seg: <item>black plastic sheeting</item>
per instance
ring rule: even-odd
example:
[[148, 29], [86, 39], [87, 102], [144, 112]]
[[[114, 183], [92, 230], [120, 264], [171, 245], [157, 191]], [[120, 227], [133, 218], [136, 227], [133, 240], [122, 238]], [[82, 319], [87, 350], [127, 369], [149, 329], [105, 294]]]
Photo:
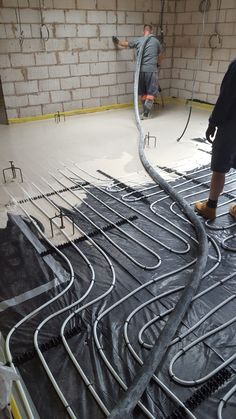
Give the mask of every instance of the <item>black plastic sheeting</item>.
[[[181, 234], [192, 246], [188, 253], [179, 255], [152, 241], [127, 223], [123, 224], [121, 228], [156, 252], [161, 258], [162, 264], [155, 270], [146, 270], [137, 266], [117, 249], [98, 231], [94, 235], [94, 228], [76, 212], [71, 210], [72, 218], [106, 252], [115, 268], [116, 283], [109, 295], [74, 316], [67, 326], [69, 346], [80, 365], [109, 411], [114, 407], [123, 391], [109, 371], [96, 348], [93, 333], [93, 325], [98, 315], [135, 289], [151, 280], [157, 279], [109, 312], [98, 324], [98, 335], [100, 343], [109, 361], [126, 385], [130, 385], [139, 368], [124, 340], [124, 323], [129, 315], [136, 307], [155, 296], [184, 285], [191, 275], [194, 265], [185, 269], [184, 266], [194, 260], [196, 248], [194, 241]], [[23, 317], [56, 295], [67, 286], [70, 279], [67, 265], [42, 239], [36, 229], [25, 217], [9, 214], [6, 228], [0, 231], [1, 290], [0, 295], [0, 329], [5, 337], [12, 327]], [[13, 358], [26, 385], [40, 417], [44, 419], [67, 419], [67, 414], [48, 378], [34, 349], [33, 342], [34, 331], [44, 318], [81, 298], [88, 288], [91, 280], [91, 272], [82, 257], [68, 244], [61, 249], [71, 262], [75, 273], [75, 282], [68, 292], [25, 323], [13, 333], [10, 346]], [[105, 417], [72, 363], [60, 339], [60, 326], [72, 311], [68, 310], [47, 323], [39, 333], [39, 345], [44, 345], [44, 356], [53, 374], [77, 417], [85, 419]], [[174, 364], [174, 372], [178, 377], [189, 380], [196, 380], [215, 368], [235, 353], [236, 341], [235, 322], [221, 331], [195, 346]], [[200, 336], [234, 317], [236, 300], [232, 300], [181, 341], [171, 347], [158, 377], [184, 402], [193, 394], [199, 386], [181, 386], [171, 379], [168, 372], [169, 363], [176, 352]], [[221, 259], [218, 267], [202, 281], [200, 292], [236, 271], [236, 253], [224, 250], [221, 246], [221, 239], [235, 233], [235, 228], [228, 214], [216, 221], [218, 226], [231, 223], [232, 227], [221, 230], [207, 230], [208, 234], [214, 238], [220, 249]], [[139, 311], [132, 319], [128, 327], [129, 341], [142, 360], [149, 351], [138, 343], [138, 334], [141, 327], [155, 316], [174, 306], [180, 294], [175, 291]], [[235, 276], [193, 302], [178, 335], [191, 327], [215, 306], [235, 292]], [[184, 244], [160, 227], [154, 225], [94, 187], [88, 189], [127, 218], [137, 216], [133, 223], [173, 249], [184, 249]], [[96, 273], [95, 283], [84, 304], [103, 294], [111, 285], [112, 280], [111, 271], [106, 261], [99, 251], [86, 240], [76, 243], [92, 264]], [[156, 384], [152, 381], [142, 399], [143, 403], [156, 418], [164, 419], [173, 413], [177, 407]], [[235, 383], [236, 360], [228, 368], [232, 373], [232, 377], [193, 412], [197, 419], [211, 418], [215, 418], [220, 399]], [[156, 258], [113, 227], [105, 233], [141, 263], [152, 266], [157, 262]], [[170, 211], [171, 200], [167, 199], [157, 203], [154, 209], [195, 238], [193, 227]], [[157, 199], [155, 196], [128, 203], [165, 227], [171, 227], [150, 211], [149, 204]], [[153, 344], [164, 324], [165, 318], [156, 322], [143, 333], [143, 339], [146, 343]], [[87, 194], [86, 200], [114, 223], [119, 223], [119, 218]], [[78, 208], [93, 220], [104, 231], [108, 225], [82, 203]], [[236, 411], [236, 400], [234, 395], [224, 411], [224, 419], [233, 419]], [[207, 270], [217, 264], [217, 251], [210, 240]], [[196, 186], [195, 173], [190, 173], [193, 180], [188, 186], [195, 186], [194, 192], [199, 191], [199, 196], [189, 197], [189, 203], [204, 196], [202, 186]], [[134, 418], [146, 418], [138, 406], [133, 413]], [[184, 269], [180, 273], [170, 274], [180, 267]], [[227, 201], [230, 197], [225, 194], [221, 201]], [[209, 174], [207, 170], [205, 182], [209, 182]], [[166, 196], [163, 191], [158, 198]], [[184, 180], [175, 181], [175, 186]], [[122, 192], [114, 195], [121, 198]], [[176, 206], [175, 211], [183, 216]], [[167, 277], [158, 280], [163, 274]]]

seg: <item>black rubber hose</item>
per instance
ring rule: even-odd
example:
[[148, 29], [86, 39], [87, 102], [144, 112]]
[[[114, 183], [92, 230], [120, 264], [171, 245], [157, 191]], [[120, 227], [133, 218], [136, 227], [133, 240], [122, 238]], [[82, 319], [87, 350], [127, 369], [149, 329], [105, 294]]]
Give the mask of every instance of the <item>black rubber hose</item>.
[[144, 135], [140, 120], [138, 106], [138, 86], [141, 62], [144, 48], [148, 38], [147, 38], [140, 49], [137, 59], [136, 66], [134, 88], [134, 99], [136, 123], [139, 131], [139, 153], [140, 159], [145, 169], [153, 180], [165, 190], [187, 216], [194, 226], [199, 244], [197, 254], [197, 259], [192, 278], [186, 286], [175, 308], [170, 315], [158, 339], [143, 364], [138, 371], [131, 385], [112, 411], [109, 416], [110, 419], [126, 419], [130, 418], [134, 409], [147, 387], [154, 373], [158, 373], [162, 362], [166, 354], [171, 341], [176, 333], [181, 322], [185, 315], [198, 288], [207, 263], [208, 249], [207, 235], [201, 222], [189, 205], [156, 171], [152, 165], [148, 161], [144, 153]]
[[179, 138], [178, 137], [177, 142], [179, 142], [181, 140], [185, 133], [189, 124], [192, 111], [192, 105], [190, 105], [190, 107], [187, 121], [183, 131]]

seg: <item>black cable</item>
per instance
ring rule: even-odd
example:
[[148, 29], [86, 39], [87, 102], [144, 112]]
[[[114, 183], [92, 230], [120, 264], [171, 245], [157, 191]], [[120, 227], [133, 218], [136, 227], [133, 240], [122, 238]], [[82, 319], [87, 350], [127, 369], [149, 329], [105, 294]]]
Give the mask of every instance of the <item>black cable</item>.
[[206, 13], [209, 9], [208, 4], [209, 6], [209, 0], [204, 0], [204, 1], [200, 3], [204, 4], [203, 13], [204, 13], [202, 26], [203, 26], [202, 34], [201, 35], [199, 44], [198, 48], [197, 59], [197, 64], [193, 82], [192, 93], [191, 92], [190, 106], [188, 118], [186, 124], [182, 133], [177, 139], [177, 142], [179, 142], [182, 138], [186, 131], [189, 124], [192, 111], [192, 105], [194, 90], [196, 79], [198, 67], [199, 59], [199, 54], [203, 37], [205, 24], [205, 17]]
[[[200, 404], [206, 400], [213, 394], [231, 378], [232, 372], [225, 368], [219, 371], [212, 377], [203, 385], [192, 394], [192, 396], [187, 399], [183, 404], [191, 411], [195, 410]], [[181, 419], [186, 417], [186, 413], [183, 408], [179, 407], [181, 408], [176, 409], [173, 413], [169, 415], [167, 419]]]
[[187, 121], [184, 129], [181, 135], [177, 140], [178, 143], [184, 135], [186, 131], [190, 121], [192, 110], [192, 100], [191, 103], [190, 107]]
[[[57, 248], [52, 248], [41, 252], [40, 255], [42, 257], [55, 253], [56, 249], [63, 250], [71, 246], [72, 243], [77, 244], [85, 241], [89, 238], [93, 238], [100, 235], [101, 231], [97, 229], [86, 235], [88, 236], [82, 236], [76, 239], [57, 245], [59, 246], [54, 246]], [[135, 215], [130, 217], [125, 220], [119, 220], [118, 222], [114, 223], [116, 225], [110, 224], [108, 224], [101, 228], [102, 232], [107, 232], [112, 231], [115, 227], [116, 226], [120, 227], [124, 225], [129, 221], [133, 222], [139, 218]], [[71, 215], [67, 214], [73, 221], [73, 216]]]
[[210, 7], [211, 7], [211, 3], [210, 0], [204, 0], [200, 1], [199, 7], [199, 11], [202, 13], [206, 12], [204, 11], [209, 11]]
[[20, 46], [22, 46], [24, 41], [24, 32], [22, 28], [20, 12], [19, 0], [17, 0], [17, 7], [16, 12], [17, 24], [19, 24], [19, 31], [20, 35], [19, 36], [19, 40]]
[[[34, 348], [30, 350], [29, 350], [14, 357], [12, 362], [13, 362], [16, 367], [18, 367], [27, 362], [30, 361], [36, 357], [37, 357], [37, 352], [35, 348]], [[52, 338], [46, 342], [38, 346], [42, 352], [45, 352], [52, 348], [54, 348], [62, 344], [62, 339], [61, 334], [57, 336]], [[69, 329], [65, 332], [64, 336], [67, 340], [77, 335], [81, 331], [81, 327], [77, 325]]]
[[[48, 41], [49, 37], [50, 36], [48, 27], [44, 22], [42, 9], [41, 0], [39, 0], [40, 19], [41, 20], [40, 31], [40, 36], [42, 41], [44, 42]], [[46, 36], [43, 36], [43, 32], [45, 28], [46, 34]], [[44, 3], [43, 6], [44, 8]]]
[[[18, 204], [21, 204], [36, 200], [43, 199], [46, 195], [46, 197], [50, 197], [55, 195], [59, 193], [67, 192], [68, 190], [68, 188], [64, 188], [62, 189], [61, 189], [56, 192], [51, 192], [45, 193], [43, 196], [42, 194], [35, 196], [31, 198], [28, 198], [17, 201]], [[71, 187], [72, 190], [76, 190], [81, 185], [79, 184], [76, 185]], [[82, 187], [83, 186], [87, 186], [89, 184], [86, 182], [81, 182]]]
[[160, 31], [160, 35], [158, 35], [158, 27], [157, 30], [157, 37], [163, 47], [164, 47], [164, 31], [163, 27], [164, 13], [165, 4], [165, 0], [162, 0], [161, 8], [160, 19], [159, 25]]
[[217, 8], [217, 12], [215, 20], [215, 26], [214, 31], [210, 36], [208, 42], [209, 46], [211, 49], [210, 65], [212, 64], [213, 60], [213, 53], [214, 49], [222, 47], [222, 37], [219, 32], [218, 29], [219, 19], [221, 7], [221, 4], [222, 0], [218, 0]]

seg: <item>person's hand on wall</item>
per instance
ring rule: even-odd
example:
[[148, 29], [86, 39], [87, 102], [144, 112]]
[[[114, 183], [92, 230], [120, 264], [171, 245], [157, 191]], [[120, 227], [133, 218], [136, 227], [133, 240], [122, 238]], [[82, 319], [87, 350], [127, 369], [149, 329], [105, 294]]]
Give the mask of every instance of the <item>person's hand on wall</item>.
[[118, 45], [119, 44], [119, 40], [116, 36], [112, 36], [112, 40], [115, 45]]
[[213, 124], [209, 123], [209, 125], [207, 129], [205, 134], [206, 136], [206, 140], [212, 144], [214, 137], [216, 128]]

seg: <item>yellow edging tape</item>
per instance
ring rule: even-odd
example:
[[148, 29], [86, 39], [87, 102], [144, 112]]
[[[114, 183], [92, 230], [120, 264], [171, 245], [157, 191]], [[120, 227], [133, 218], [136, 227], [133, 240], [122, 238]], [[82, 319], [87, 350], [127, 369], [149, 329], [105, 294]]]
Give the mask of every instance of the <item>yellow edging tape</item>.
[[[127, 108], [133, 107], [132, 103], [127, 104], [117, 104], [92, 108], [80, 109], [69, 111], [64, 112], [60, 112], [60, 116], [71, 116], [75, 115], [92, 113], [105, 111], [107, 110]], [[198, 109], [203, 109], [211, 111], [215, 105], [211, 105], [199, 102], [192, 101], [185, 99], [169, 97], [165, 97], [164, 100], [165, 104], [171, 103], [175, 103], [181, 105], [191, 104], [193, 108]], [[56, 114], [49, 114], [45, 115], [40, 115], [31, 117], [15, 118], [10, 118], [8, 123], [19, 123], [30, 122], [34, 121], [50, 119], [54, 118]], [[156, 103], [159, 103], [160, 99], [158, 97]]]
[[[76, 110], [61, 112], [60, 113], [61, 116], [70, 116], [82, 114], [86, 114], [91, 113], [100, 112], [113, 109], [119, 109], [131, 107], [134, 105], [131, 103], [128, 104], [116, 104], [107, 106], [103, 106], [95, 108], [78, 109]], [[34, 121], [41, 120], [51, 119], [55, 117], [56, 113], [54, 114], [55, 113], [51, 114], [41, 115], [36, 116], [19, 118], [11, 118], [9, 119], [9, 123], [19, 123], [30, 122]]]
[[180, 105], [184, 105], [191, 104], [193, 108], [200, 109], [208, 110], [210, 111], [213, 109], [214, 105], [188, 100], [190, 99], [177, 98], [171, 97], [167, 97], [163, 99], [165, 104], [170, 103], [175, 103]]
[[12, 414], [14, 419], [22, 419], [22, 417], [20, 413], [14, 398], [12, 396], [10, 402], [11, 412]]

